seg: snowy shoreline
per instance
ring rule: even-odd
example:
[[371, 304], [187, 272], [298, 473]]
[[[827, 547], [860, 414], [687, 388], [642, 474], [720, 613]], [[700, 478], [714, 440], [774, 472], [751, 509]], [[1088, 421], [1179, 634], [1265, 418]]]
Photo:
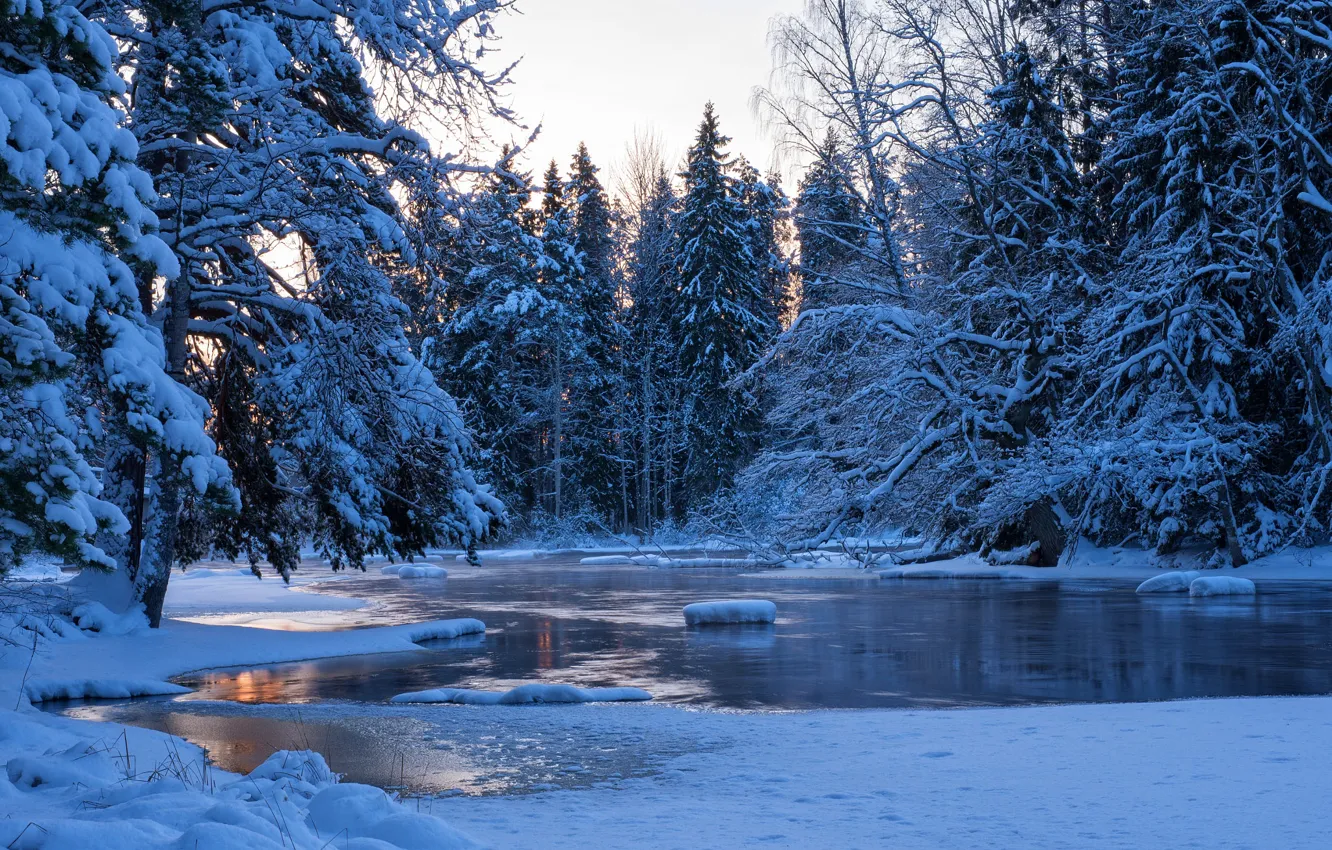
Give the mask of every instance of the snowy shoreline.
[[[266, 766], [252, 781], [206, 767], [203, 752], [179, 739], [134, 727], [69, 719], [31, 709], [11, 710], [23, 690], [89, 692], [143, 680], [169, 686], [168, 679], [194, 670], [419, 649], [413, 641], [476, 630], [477, 621], [448, 621], [350, 630], [296, 632], [171, 620], [161, 630], [43, 642], [28, 671], [28, 652], [9, 647], [0, 657], [0, 760], [9, 767], [0, 793], [0, 847], [12, 841], [27, 823], [40, 824], [52, 838], [32, 847], [75, 848], [97, 835], [98, 846], [119, 847], [319, 848], [328, 842], [329, 802], [343, 795], [362, 813], [346, 821], [348, 847], [473, 847], [455, 828], [485, 846], [610, 847], [631, 834], [639, 847], [677, 847], [704, 833], [718, 846], [818, 847], [831, 834], [845, 847], [1068, 846], [1073, 835], [1114, 847], [1178, 845], [1199, 834], [1225, 835], [1234, 847], [1319, 847], [1332, 825], [1320, 802], [1322, 767], [1316, 755], [1332, 745], [1332, 697], [1278, 697], [946, 710], [826, 710], [795, 712], [722, 712], [675, 706], [421, 707], [421, 711], [520, 712], [524, 721], [554, 735], [567, 727], [591, 728], [608, 741], [673, 732], [700, 742], [696, 751], [671, 757], [658, 773], [580, 788], [511, 796], [439, 798], [406, 806], [367, 786], [338, 786], [320, 772], [318, 756], [292, 754], [298, 774]], [[169, 608], [192, 617], [279, 614], [316, 624], [363, 613], [373, 602], [306, 590], [341, 578], [304, 570], [296, 588], [227, 571], [174, 582]], [[1132, 579], [1164, 572], [1144, 565], [1067, 570], [1066, 578]], [[1261, 580], [1309, 580], [1299, 564], [1264, 570]], [[403, 844], [355, 843], [402, 826]], [[1024, 580], [1053, 572], [1037, 568], [1007, 568]], [[1202, 806], [1210, 799], [1245, 800], [1244, 806]], [[122, 766], [115, 753], [126, 746], [132, 757]], [[272, 810], [299, 823], [284, 826]], [[795, 579], [813, 571], [782, 570]], [[423, 834], [434, 844], [411, 843]]]

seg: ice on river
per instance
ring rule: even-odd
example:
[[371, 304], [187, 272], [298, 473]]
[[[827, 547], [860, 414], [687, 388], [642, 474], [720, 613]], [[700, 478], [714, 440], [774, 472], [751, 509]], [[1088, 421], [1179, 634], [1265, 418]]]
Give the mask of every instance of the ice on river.
[[633, 687], [583, 688], [565, 684], [552, 684], [532, 683], [519, 686], [507, 691], [486, 691], [456, 688], [444, 688], [405, 693], [394, 696], [390, 701], [396, 703], [452, 703], [472, 705], [518, 705], [522, 704], [645, 701], [653, 698], [648, 691]]

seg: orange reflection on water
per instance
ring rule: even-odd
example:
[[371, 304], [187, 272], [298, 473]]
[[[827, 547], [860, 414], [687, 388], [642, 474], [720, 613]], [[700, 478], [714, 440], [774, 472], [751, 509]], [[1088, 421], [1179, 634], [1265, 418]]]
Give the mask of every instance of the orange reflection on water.
[[538, 668], [545, 670], [554, 668], [555, 662], [553, 647], [553, 637], [551, 631], [552, 620], [547, 619], [539, 621], [537, 637], [538, 659]]

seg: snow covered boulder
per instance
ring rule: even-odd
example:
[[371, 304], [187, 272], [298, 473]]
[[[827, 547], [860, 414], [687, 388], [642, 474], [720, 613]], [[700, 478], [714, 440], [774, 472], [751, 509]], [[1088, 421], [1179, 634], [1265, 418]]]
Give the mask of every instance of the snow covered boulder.
[[652, 699], [652, 694], [639, 688], [626, 687], [585, 689], [565, 684], [532, 683], [519, 686], [505, 692], [476, 690], [456, 688], [445, 688], [399, 694], [390, 699], [395, 703], [450, 703], [472, 705], [508, 705], [634, 701], [644, 701]]
[[1191, 583], [1202, 574], [1197, 571], [1171, 571], [1145, 580], [1137, 587], [1136, 592], [1140, 594], [1188, 592]]
[[687, 625], [734, 624], [767, 624], [774, 623], [776, 618], [776, 607], [773, 602], [765, 600], [723, 600], [694, 603], [686, 606], [683, 610]]
[[113, 612], [100, 602], [90, 601], [79, 605], [73, 609], [73, 619], [80, 629], [106, 635], [125, 635], [147, 630], [149, 626], [142, 603], [137, 603], [123, 613], [118, 614]]
[[447, 570], [442, 567], [431, 565], [404, 565], [398, 568], [396, 575], [401, 579], [432, 578], [447, 578], [448, 574]]
[[1250, 579], [1226, 576], [1204, 576], [1194, 579], [1189, 586], [1189, 596], [1194, 597], [1233, 596], [1251, 596], [1255, 594], [1256, 590], [1254, 583]]

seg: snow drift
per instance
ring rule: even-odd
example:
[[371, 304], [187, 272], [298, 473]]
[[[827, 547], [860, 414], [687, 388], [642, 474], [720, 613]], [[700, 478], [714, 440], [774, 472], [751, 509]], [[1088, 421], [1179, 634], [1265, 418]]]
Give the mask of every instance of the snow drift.
[[687, 605], [683, 610], [687, 625], [764, 623], [774, 623], [776, 618], [776, 607], [773, 602], [765, 600], [724, 600], [720, 601], [699, 602]]
[[652, 695], [643, 689], [628, 687], [594, 688], [585, 689], [570, 685], [533, 683], [519, 686], [505, 692], [476, 690], [456, 688], [444, 688], [405, 693], [394, 696], [390, 701], [396, 703], [451, 703], [471, 705], [503, 705], [629, 701], [643, 701], [652, 699]]
[[1152, 577], [1144, 581], [1137, 587], [1136, 592], [1140, 594], [1184, 592], [1189, 591], [1190, 584], [1202, 574], [1198, 571], [1190, 570], [1188, 571], [1173, 571]]
[[386, 567], [380, 571], [386, 574], [395, 574], [401, 579], [434, 578], [448, 578], [448, 571], [443, 567], [431, 565], [401, 565], [391, 571]]
[[1189, 593], [1191, 597], [1237, 596], [1254, 595], [1256, 591], [1254, 583], [1250, 579], [1226, 576], [1205, 576], [1194, 579], [1189, 586]]

